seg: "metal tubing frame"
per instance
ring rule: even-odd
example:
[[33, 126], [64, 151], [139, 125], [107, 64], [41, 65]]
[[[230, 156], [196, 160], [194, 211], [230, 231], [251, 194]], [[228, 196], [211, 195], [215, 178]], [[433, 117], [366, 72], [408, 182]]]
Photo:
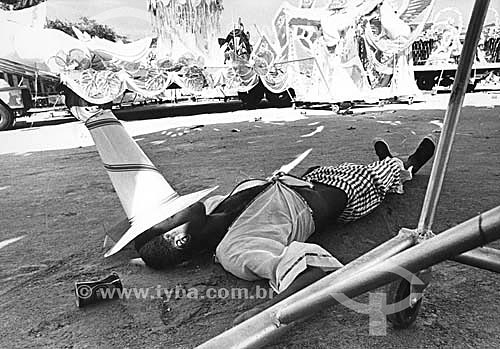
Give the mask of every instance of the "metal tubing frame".
[[[314, 284], [267, 309], [253, 317], [199, 346], [198, 348], [252, 348], [261, 347], [284, 332], [286, 327], [301, 319], [338, 302], [333, 295], [341, 295], [351, 298], [391, 282], [400, 277], [398, 272], [402, 269], [414, 273], [450, 258], [456, 255], [496, 240], [500, 238], [500, 205], [442, 233], [393, 256], [380, 263], [364, 269], [353, 275], [331, 282], [333, 274], [327, 276]], [[318, 292], [309, 292], [315, 288]]]
[[422, 209], [417, 229], [420, 232], [424, 232], [431, 231], [431, 229], [435, 214], [451, 151], [467, 86], [473, 63], [475, 59], [477, 46], [481, 35], [481, 29], [484, 23], [490, 0], [476, 0], [473, 9], [467, 31], [448, 105], [445, 115], [441, 138], [439, 142], [434, 160]]
[[[444, 121], [441, 141], [439, 142], [437, 152], [434, 161], [417, 229], [421, 234], [430, 231], [433, 222], [453, 143], [456, 130], [458, 125], [459, 117], [475, 58], [478, 43], [480, 39], [481, 32], [480, 28], [483, 26], [489, 4], [489, 0], [476, 0], [471, 17], [457, 70]], [[491, 249], [484, 249], [476, 251], [470, 251], [454, 258], [455, 261], [500, 273], [500, 261], [499, 252]]]

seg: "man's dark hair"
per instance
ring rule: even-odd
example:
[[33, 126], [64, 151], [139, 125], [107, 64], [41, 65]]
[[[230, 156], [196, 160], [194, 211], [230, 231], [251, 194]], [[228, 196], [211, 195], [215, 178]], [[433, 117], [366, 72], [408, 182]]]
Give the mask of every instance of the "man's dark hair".
[[154, 269], [165, 269], [179, 264], [187, 260], [190, 254], [188, 249], [180, 249], [175, 247], [173, 240], [166, 240], [162, 234], [151, 239], [140, 246], [136, 246], [138, 252], [146, 265]]
[[[157, 224], [140, 235], [134, 240], [136, 249], [145, 263], [150, 267], [156, 269], [163, 269], [177, 265], [189, 259], [197, 251], [201, 249], [199, 241], [197, 244], [195, 237], [206, 223], [205, 207], [203, 203], [198, 202]], [[177, 246], [173, 232], [174, 229], [186, 223], [188, 224], [186, 228], [187, 232], [185, 237], [187, 240], [181, 246]]]

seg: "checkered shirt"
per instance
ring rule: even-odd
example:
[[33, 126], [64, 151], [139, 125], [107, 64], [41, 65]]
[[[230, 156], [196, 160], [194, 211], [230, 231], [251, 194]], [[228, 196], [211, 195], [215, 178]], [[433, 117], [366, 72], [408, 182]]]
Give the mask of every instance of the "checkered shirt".
[[387, 158], [368, 165], [361, 165], [349, 163], [344, 163], [337, 166], [328, 166], [320, 167], [307, 174], [302, 178], [308, 181], [320, 183], [338, 188], [344, 191], [347, 195], [347, 202], [346, 207], [338, 219], [340, 222], [350, 222], [358, 219], [366, 215], [375, 209], [383, 200], [387, 193], [403, 193], [400, 175], [402, 167], [402, 160], [395, 158]]

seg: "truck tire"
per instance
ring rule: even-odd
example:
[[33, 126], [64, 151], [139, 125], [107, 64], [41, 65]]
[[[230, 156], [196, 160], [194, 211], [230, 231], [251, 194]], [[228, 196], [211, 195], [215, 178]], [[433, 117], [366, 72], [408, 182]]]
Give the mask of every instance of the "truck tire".
[[13, 127], [15, 119], [15, 117], [12, 111], [8, 108], [1, 104], [0, 105], [0, 131], [7, 130]]
[[244, 106], [251, 109], [256, 108], [261, 101], [264, 97], [265, 88], [261, 81], [259, 80], [258, 84], [247, 92], [238, 92], [238, 96], [241, 101], [242, 101]]
[[416, 83], [417, 83], [417, 87], [421, 90], [431, 91], [435, 84], [435, 82], [433, 80], [434, 77], [429, 74], [423, 74], [419, 76], [418, 77]]
[[467, 93], [471, 93], [474, 92], [475, 89], [478, 83], [477, 79], [476, 81], [472, 82], [473, 83], [468, 83], [467, 88], [466, 86], [466, 91]]
[[292, 98], [289, 96], [295, 97], [295, 91], [291, 88], [287, 90], [289, 91], [285, 91], [281, 93], [274, 93], [266, 89], [266, 97], [269, 102], [272, 106], [285, 107], [286, 107], [292, 106]]

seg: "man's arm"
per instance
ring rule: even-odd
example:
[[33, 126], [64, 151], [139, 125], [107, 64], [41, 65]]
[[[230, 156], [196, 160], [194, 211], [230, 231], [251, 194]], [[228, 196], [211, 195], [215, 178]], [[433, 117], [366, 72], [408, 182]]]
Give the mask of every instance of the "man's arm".
[[218, 205], [207, 217], [204, 228], [199, 234], [204, 243], [204, 247], [207, 249], [214, 250], [224, 237], [230, 226], [245, 209], [248, 205], [258, 194], [264, 190], [267, 184], [264, 184], [245, 189], [229, 196]]

